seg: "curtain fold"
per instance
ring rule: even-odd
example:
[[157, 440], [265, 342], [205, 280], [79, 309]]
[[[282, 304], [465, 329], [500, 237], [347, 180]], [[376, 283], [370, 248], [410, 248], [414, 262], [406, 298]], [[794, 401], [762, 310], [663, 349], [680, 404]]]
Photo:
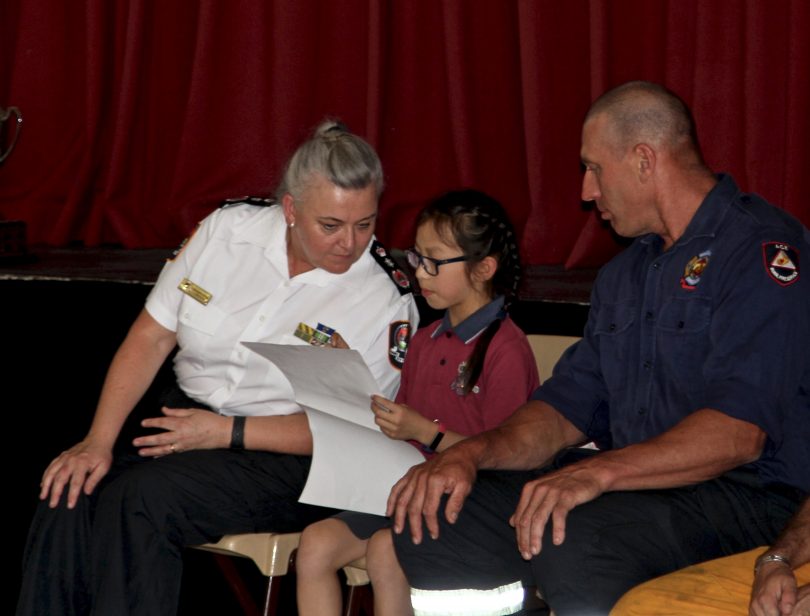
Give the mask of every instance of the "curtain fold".
[[491, 193], [505, 204], [522, 235], [522, 251], [527, 264], [601, 265], [622, 247], [580, 198], [579, 144], [581, 120], [591, 101], [607, 88], [630, 79], [651, 79], [672, 88], [692, 106], [707, 161], [714, 169], [731, 172], [746, 190], [756, 191], [810, 224], [810, 203], [801, 195], [810, 167], [810, 79], [810, 4], [805, 0], [611, 0], [330, 0], [208, 0], [119, 0], [4, 0], [0, 5], [0, 107], [18, 106], [25, 121], [15, 152], [0, 166], [0, 217], [27, 221], [30, 242], [63, 245], [76, 242], [142, 247], [173, 246], [224, 197], [272, 193], [288, 155], [324, 116], [338, 117], [379, 149], [388, 185], [382, 201], [379, 234], [386, 243], [404, 247], [411, 243], [413, 216], [426, 200], [449, 188], [473, 186]]

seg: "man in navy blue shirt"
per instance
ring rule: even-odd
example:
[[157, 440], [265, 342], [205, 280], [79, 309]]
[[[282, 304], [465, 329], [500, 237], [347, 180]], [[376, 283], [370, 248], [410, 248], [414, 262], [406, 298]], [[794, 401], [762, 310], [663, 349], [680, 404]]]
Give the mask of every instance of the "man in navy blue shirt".
[[[771, 543], [810, 487], [810, 282], [800, 274], [800, 254], [810, 254], [810, 234], [799, 222], [759, 197], [742, 193], [729, 176], [715, 176], [702, 161], [690, 112], [678, 97], [656, 84], [632, 81], [601, 96], [587, 114], [582, 133], [583, 200], [592, 201], [618, 234], [637, 240], [601, 270], [592, 294], [591, 309], [582, 341], [567, 352], [548, 381], [500, 428], [466, 440], [411, 471], [394, 487], [388, 506], [395, 519], [397, 553], [410, 582], [416, 613], [469, 613], [472, 607], [501, 615], [520, 609], [521, 585], [535, 583], [557, 616], [605, 614], [626, 590], [643, 581], [693, 563]], [[569, 448], [594, 440], [606, 450], [587, 456]]]

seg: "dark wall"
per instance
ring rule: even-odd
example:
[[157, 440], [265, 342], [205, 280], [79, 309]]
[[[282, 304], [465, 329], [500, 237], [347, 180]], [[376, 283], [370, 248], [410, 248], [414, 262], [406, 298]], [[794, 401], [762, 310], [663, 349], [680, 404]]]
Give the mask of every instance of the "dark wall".
[[[2, 349], [5, 356], [2, 380], [7, 480], [11, 484], [6, 493], [6, 517], [12, 530], [8, 547], [11, 574], [5, 586], [13, 591], [0, 597], [0, 613], [11, 614], [15, 608], [21, 559], [29, 522], [36, 505], [40, 477], [51, 459], [83, 437], [89, 427], [98, 394], [111, 358], [143, 304], [150, 286], [104, 282], [0, 281], [0, 321], [4, 329]], [[240, 614], [232, 594], [219, 574], [211, 555], [191, 550], [186, 559], [180, 614]], [[257, 593], [261, 593], [262, 579], [248, 568], [245, 572]]]

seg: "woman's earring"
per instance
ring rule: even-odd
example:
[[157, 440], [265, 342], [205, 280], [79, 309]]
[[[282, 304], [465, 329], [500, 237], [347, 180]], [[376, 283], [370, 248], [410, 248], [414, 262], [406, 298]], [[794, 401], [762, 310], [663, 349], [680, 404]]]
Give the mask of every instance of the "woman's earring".
[[291, 229], [295, 227], [295, 222], [292, 222], [288, 225], [289, 227]]

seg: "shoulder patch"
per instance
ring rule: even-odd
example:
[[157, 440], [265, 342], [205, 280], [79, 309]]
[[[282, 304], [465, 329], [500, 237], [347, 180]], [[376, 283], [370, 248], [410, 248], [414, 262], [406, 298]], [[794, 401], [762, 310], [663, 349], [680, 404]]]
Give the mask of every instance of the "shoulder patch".
[[412, 286], [411, 281], [407, 273], [399, 267], [383, 245], [375, 239], [370, 246], [370, 251], [372, 255], [377, 262], [393, 281], [401, 295], [405, 295], [412, 292]]
[[261, 207], [266, 207], [274, 205], [276, 202], [274, 198], [268, 197], [246, 196], [242, 197], [225, 199], [221, 202], [219, 207], [221, 209], [243, 204]]
[[395, 321], [390, 324], [389, 329], [389, 349], [388, 353], [389, 359], [389, 363], [395, 368], [401, 370], [404, 363], [411, 335], [411, 327], [409, 321]]
[[792, 284], [798, 280], [800, 275], [799, 262], [799, 251], [791, 245], [780, 242], [766, 242], [762, 244], [764, 264], [767, 272], [772, 279], [782, 286], [787, 286]]

